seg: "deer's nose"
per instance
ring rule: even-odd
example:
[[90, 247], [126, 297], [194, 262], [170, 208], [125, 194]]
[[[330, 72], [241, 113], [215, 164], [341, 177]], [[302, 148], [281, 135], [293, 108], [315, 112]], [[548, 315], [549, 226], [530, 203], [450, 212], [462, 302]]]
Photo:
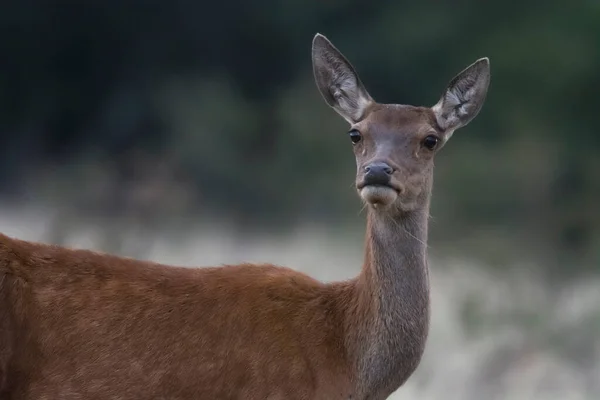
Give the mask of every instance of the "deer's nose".
[[370, 185], [385, 185], [389, 184], [391, 175], [394, 171], [392, 167], [387, 164], [383, 162], [374, 162], [364, 167], [365, 177], [365, 184]]

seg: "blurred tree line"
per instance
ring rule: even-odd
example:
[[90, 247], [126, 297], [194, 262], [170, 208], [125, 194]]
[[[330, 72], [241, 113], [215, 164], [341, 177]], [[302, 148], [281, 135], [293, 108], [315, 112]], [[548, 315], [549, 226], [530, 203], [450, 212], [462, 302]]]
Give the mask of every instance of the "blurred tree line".
[[438, 2], [329, 0], [320, 2], [263, 0], [222, 2], [133, 0], [63, 1], [22, 0], [2, 3], [0, 15], [0, 130], [0, 189], [7, 200], [54, 200], [72, 212], [147, 216], [160, 215], [183, 219], [224, 214], [242, 227], [285, 228], [306, 220], [342, 225], [363, 220], [353, 186], [355, 168], [344, 121], [325, 105], [312, 81], [310, 43], [315, 32], [326, 34], [354, 64], [372, 96], [378, 101], [433, 106], [451, 78], [478, 57], [489, 56], [492, 64], [492, 82], [486, 106], [475, 121], [457, 134], [438, 158], [431, 230], [434, 243], [487, 255], [502, 264], [505, 260], [533, 255], [550, 267], [569, 272], [576, 265], [600, 267], [600, 142], [595, 115], [600, 103], [600, 3], [594, 1], [565, 2], [556, 0], [509, 3], [503, 0]]

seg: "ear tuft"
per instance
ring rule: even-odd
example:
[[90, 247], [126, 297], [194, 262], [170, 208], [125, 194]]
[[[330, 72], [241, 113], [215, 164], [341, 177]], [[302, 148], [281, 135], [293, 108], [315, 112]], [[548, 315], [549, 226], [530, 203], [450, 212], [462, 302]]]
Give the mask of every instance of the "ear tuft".
[[488, 57], [484, 57], [479, 59], [461, 72], [451, 80], [445, 92], [437, 104], [432, 108], [436, 116], [438, 123], [442, 129], [450, 132], [466, 125], [477, 116], [485, 101], [490, 81], [490, 65]]

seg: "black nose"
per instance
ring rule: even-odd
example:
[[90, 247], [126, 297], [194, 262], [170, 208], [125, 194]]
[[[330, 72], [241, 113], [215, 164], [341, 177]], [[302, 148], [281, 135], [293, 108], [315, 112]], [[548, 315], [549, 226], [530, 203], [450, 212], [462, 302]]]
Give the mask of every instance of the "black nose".
[[391, 175], [395, 171], [388, 164], [381, 162], [376, 162], [368, 165], [364, 167], [365, 175], [365, 185], [385, 185], [389, 184]]

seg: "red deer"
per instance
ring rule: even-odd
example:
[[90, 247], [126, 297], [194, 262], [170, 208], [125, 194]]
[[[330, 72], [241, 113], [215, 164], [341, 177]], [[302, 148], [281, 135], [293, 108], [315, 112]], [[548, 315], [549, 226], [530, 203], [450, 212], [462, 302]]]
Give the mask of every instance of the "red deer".
[[24, 241], [0, 235], [0, 399], [181, 399], [324, 399], [385, 399], [409, 378], [420, 363], [428, 335], [430, 313], [427, 244], [428, 219], [433, 176], [433, 158], [457, 129], [466, 125], [480, 112], [491, 78], [488, 58], [479, 59], [456, 76], [433, 107], [378, 103], [369, 95], [350, 62], [323, 36], [317, 33], [312, 42], [313, 73], [323, 99], [350, 124], [349, 137], [357, 163], [356, 190], [368, 208], [364, 265], [356, 278], [325, 284], [297, 271], [280, 266], [243, 264], [198, 268], [170, 266], [88, 251]]

